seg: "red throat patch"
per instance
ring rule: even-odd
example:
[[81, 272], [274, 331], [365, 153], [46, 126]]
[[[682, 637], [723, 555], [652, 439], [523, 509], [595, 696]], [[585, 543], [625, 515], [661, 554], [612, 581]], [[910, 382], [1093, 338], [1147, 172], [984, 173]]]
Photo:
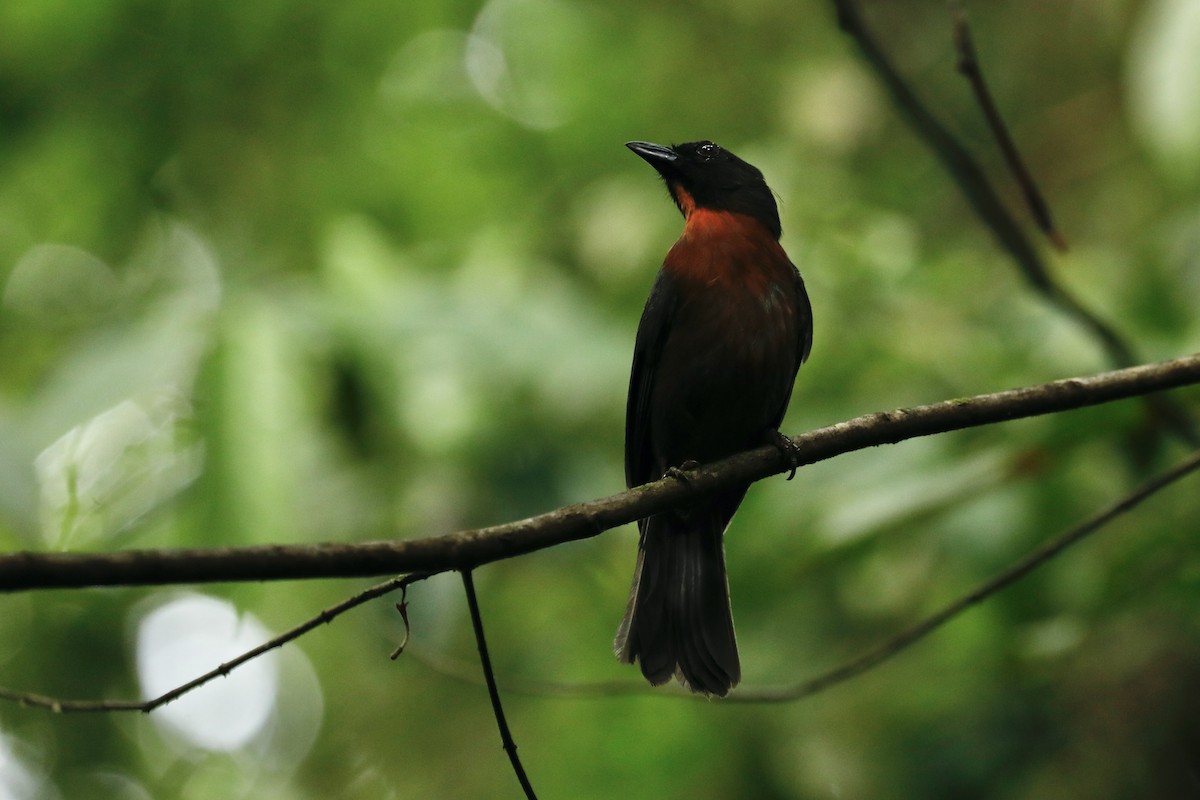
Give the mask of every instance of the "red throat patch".
[[688, 219], [696, 208], [696, 204], [692, 195], [680, 185], [674, 183], [671, 188], [672, 193], [685, 218]]
[[750, 216], [733, 212], [693, 207], [687, 217], [682, 235], [672, 248], [664, 262], [664, 269], [678, 276], [709, 285], [722, 284], [736, 284], [757, 289], [765, 293], [770, 282], [786, 282], [794, 269], [778, 242], [762, 223]]
[[693, 207], [686, 216], [684, 236], [688, 238], [728, 244], [739, 241], [744, 245], [755, 246], [762, 235], [772, 239], [759, 222], [746, 215], [732, 212]]

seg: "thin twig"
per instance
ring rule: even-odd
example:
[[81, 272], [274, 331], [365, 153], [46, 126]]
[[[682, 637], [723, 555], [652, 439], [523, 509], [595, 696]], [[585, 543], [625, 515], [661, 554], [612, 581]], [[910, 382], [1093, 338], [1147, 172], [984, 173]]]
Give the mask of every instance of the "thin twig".
[[404, 652], [409, 642], [411, 633], [410, 621], [408, 615], [407, 584], [401, 587], [401, 600], [394, 605], [400, 616], [404, 626], [404, 634], [402, 640], [388, 657], [393, 661], [399, 658]]
[[[1130, 511], [1146, 499], [1200, 467], [1200, 452], [1178, 466], [1148, 481], [1099, 514], [1063, 534], [967, 594], [866, 653], [819, 676], [786, 687], [756, 690], [746, 689], [733, 693], [725, 702], [776, 702], [802, 699], [842, 683], [890, 659], [980, 601], [1001, 590], [1095, 532], [1121, 514]], [[74, 701], [0, 688], [0, 698], [25, 706], [43, 708], [59, 713], [123, 711], [148, 712], [274, 648], [284, 644], [370, 600], [431, 576], [427, 572], [393, 579], [370, 588], [330, 608], [295, 628], [171, 691], [147, 701]], [[505, 679], [506, 690], [527, 696], [594, 697], [626, 694], [695, 697], [686, 693], [652, 689], [642, 682], [606, 682], [582, 684], [513, 678]], [[416, 651], [412, 654], [430, 669], [459, 681], [478, 683], [462, 664], [447, 657]], [[489, 659], [485, 674], [494, 682]]]
[[[1026, 280], [1049, 302], [1090, 332], [1099, 342], [1113, 366], [1121, 368], [1139, 363], [1140, 359], [1132, 346], [1114, 326], [1080, 300], [1056, 279], [1018, 223], [1001, 201], [981, 167], [966, 149], [928, 109], [906, 82], [865, 23], [856, 0], [832, 0], [840, 27], [855, 41], [866, 61], [883, 83], [900, 113], [952, 176], [977, 215], [1012, 259]], [[1168, 398], [1151, 398], [1146, 401], [1155, 424], [1192, 446], [1200, 446], [1200, 435], [1190, 414]]]
[[[745, 485], [791, 469], [777, 447], [769, 445], [690, 471], [688, 485], [669, 478], [609, 497], [568, 506], [532, 518], [490, 527], [419, 539], [307, 545], [278, 545], [236, 548], [125, 551], [110, 553], [13, 553], [0, 555], [0, 592], [53, 588], [356, 577], [373, 575], [460, 570], [594, 536], [612, 528], [695, 500], [695, 496], [735, 485]], [[985, 395], [866, 415], [795, 437], [800, 465], [807, 465], [853, 451], [929, 435], [1110, 402], [1200, 382], [1200, 355]]]
[[997, 237], [1002, 247], [1010, 253], [1027, 279], [1042, 292], [1053, 292], [1056, 284], [1035, 248], [1006, 209], [991, 185], [982, 169], [966, 149], [932, 113], [909, 86], [866, 25], [855, 0], [833, 0], [841, 29], [854, 40], [868, 64], [872, 67], [890, 94], [895, 105], [917, 134], [930, 148], [952, 175], [976, 212]]
[[[1090, 536], [1121, 515], [1130, 511], [1153, 495], [1200, 468], [1200, 450], [1177, 466], [1149, 480], [1101, 512], [1051, 540], [1003, 571], [939, 610], [866, 652], [815, 677], [779, 687], [736, 689], [720, 703], [772, 703], [797, 701], [815, 695], [867, 672], [896, 656], [973, 606], [1008, 587], [1039, 567]], [[634, 695], [709, 701], [707, 697], [682, 691], [674, 687], [657, 688], [640, 681], [614, 681], [575, 683], [534, 680], [509, 676], [502, 679], [507, 691], [518, 694], [567, 698], [589, 698]], [[421, 652], [413, 654], [422, 664], [439, 674], [467, 683], [478, 684], [478, 679], [467, 670], [465, 663], [447, 656]]]
[[1200, 452], [1196, 452], [1177, 466], [1147, 481], [1112, 505], [1084, 522], [1049, 541], [1019, 561], [934, 613], [864, 654], [817, 677], [784, 687], [732, 693], [729, 699], [738, 702], [770, 702], [793, 701], [810, 696], [860, 675], [905, 650], [974, 605], [1013, 584], [1070, 547], [1095, 533], [1117, 517], [1131, 510], [1156, 493], [1200, 468]]
[[[676, 685], [653, 686], [643, 680], [619, 680], [582, 682], [560, 681], [525, 677], [511, 674], [498, 677], [497, 684], [502, 685], [506, 693], [532, 697], [552, 697], [568, 699], [600, 698], [627, 695], [695, 697], [707, 699], [706, 696], [686, 692]], [[435, 674], [461, 683], [484, 687], [486, 682], [478, 676], [475, 663], [452, 655], [414, 647], [407, 652], [412, 658]]]
[[996, 142], [1021, 189], [1031, 213], [1037, 225], [1060, 252], [1065, 252], [1068, 248], [1065, 239], [1053, 223], [1049, 208], [1019, 152], [995, 103], [982, 71], [962, 3], [955, 0], [951, 4], [954, 40], [958, 54], [958, 70], [969, 82]]
[[461, 574], [481, 663], [496, 721], [498, 726], [503, 748], [507, 754], [517, 778], [528, 800], [536, 800], [536, 796], [517, 753], [517, 746], [507, 725], [488, 652], [471, 570], [463, 570]]
[[292, 641], [348, 611], [373, 599], [430, 577], [431, 573], [416, 573], [392, 579], [369, 588], [338, 604], [324, 610], [309, 620], [190, 681], [152, 699], [141, 701], [64, 700], [39, 694], [0, 688], [0, 700], [8, 700], [23, 706], [47, 709], [57, 713], [75, 713], [129, 711], [148, 713], [219, 677], [227, 676], [232, 670], [265, 653]]

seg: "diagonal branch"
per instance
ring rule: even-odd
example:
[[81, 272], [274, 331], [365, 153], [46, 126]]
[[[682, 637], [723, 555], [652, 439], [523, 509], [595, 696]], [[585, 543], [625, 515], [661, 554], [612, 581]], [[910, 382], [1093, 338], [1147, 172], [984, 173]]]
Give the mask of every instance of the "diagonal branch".
[[[0, 593], [37, 589], [376, 576], [390, 574], [460, 570], [585, 538], [693, 500], [696, 495], [753, 482], [790, 469], [777, 447], [764, 446], [689, 472], [687, 484], [668, 478], [605, 498], [572, 505], [531, 518], [491, 527], [420, 539], [349, 544], [279, 545], [233, 548], [125, 551], [113, 553], [48, 553], [22, 552], [0, 555]], [[853, 451], [918, 437], [1101, 404], [1200, 382], [1200, 354], [1169, 361], [934, 404], [866, 415], [801, 435], [794, 439], [801, 466]]]
[[[1005, 207], [980, 166], [967, 150], [931, 112], [906, 82], [865, 23], [856, 0], [833, 0], [837, 12], [839, 25], [857, 44], [863, 56], [890, 94], [894, 103], [904, 118], [950, 173], [978, 215], [997, 238], [1002, 247], [1011, 255], [1028, 281], [1044, 294], [1054, 295], [1058, 288], [1037, 250]], [[1126, 347], [1117, 363], [1127, 365], [1133, 357]]]
[[[865, 23], [856, 0], [833, 0], [839, 25], [856, 43], [865, 59], [889, 92], [895, 105], [907, 122], [949, 172], [980, 219], [993, 233], [1001, 247], [1009, 254], [1024, 277], [1037, 292], [1088, 331], [1100, 343], [1111, 365], [1120, 368], [1139, 363], [1140, 359], [1132, 346], [1116, 328], [1057, 281], [1036, 248], [1000, 199], [983, 170], [967, 150], [930, 111], [906, 82]], [[1191, 446], [1200, 446], [1200, 436], [1192, 419], [1186, 412], [1168, 400], [1153, 397], [1148, 403], [1155, 420]]]
[[316, 616], [268, 641], [157, 697], [142, 701], [64, 700], [39, 694], [0, 688], [0, 700], [7, 700], [23, 706], [47, 709], [55, 713], [71, 713], [133, 711], [148, 713], [219, 677], [227, 676], [232, 670], [265, 653], [292, 641], [348, 611], [371, 600], [430, 577], [431, 573], [415, 573], [410, 575], [394, 578], [367, 589], [321, 612]]
[[[1122, 514], [1127, 513], [1153, 495], [1200, 468], [1200, 451], [1180, 464], [1146, 482], [1104, 510], [1047, 543], [1008, 568], [946, 606], [866, 652], [815, 677], [781, 687], [739, 690], [725, 699], [727, 703], [789, 702], [804, 699], [850, 680], [890, 660], [972, 607], [1002, 590], [1095, 533]], [[26, 706], [45, 708], [57, 713], [135, 710], [149, 712], [266, 651], [286, 643], [362, 603], [425, 578], [429, 574], [415, 574], [373, 586], [257, 648], [157, 698], [147, 701], [74, 701], [0, 688], [0, 698]], [[703, 697], [672, 688], [661, 689], [642, 682], [612, 681], [593, 683], [566, 683], [509, 676], [505, 681], [508, 692], [525, 695], [573, 698], [636, 695], [698, 699]], [[412, 656], [436, 673], [473, 685], [483, 684], [466, 663], [447, 656], [415, 650]], [[489, 693], [497, 691], [489, 660], [485, 669]]]
[[[737, 689], [724, 699], [722, 703], [766, 703], [798, 701], [823, 692], [871, 670], [901, 653], [972, 607], [1012, 585], [1031, 572], [1097, 532], [1118, 517], [1134, 509], [1150, 497], [1200, 468], [1200, 452], [1196, 452], [1175, 467], [1147, 481], [1102, 511], [1044, 544], [1014, 564], [942, 608], [862, 654], [811, 678], [778, 687]], [[643, 681], [608, 681], [585, 683], [570, 683], [508, 676], [503, 681], [507, 692], [532, 696], [571, 698], [586, 698], [637, 695], [708, 701], [707, 697], [684, 691], [678, 687], [653, 687]], [[451, 657], [422, 651], [414, 651], [414, 657], [432, 671], [461, 682], [479, 685], [480, 681], [467, 663]]]
[[963, 5], [959, 0], [953, 0], [951, 4], [954, 38], [958, 54], [958, 69], [968, 80], [1000, 150], [1019, 185], [1035, 222], [1059, 251], [1064, 252], [1068, 249], [1066, 241], [1053, 222], [1049, 208], [1019, 152], [995, 103], [980, 66]]
[[973, 606], [1011, 585], [1067, 549], [1095, 533], [1115, 518], [1132, 509], [1153, 495], [1200, 468], [1200, 451], [1173, 468], [1151, 479], [1106, 509], [1041, 546], [1032, 553], [936, 612], [854, 659], [813, 678], [778, 688], [739, 692], [728, 698], [736, 702], [777, 702], [798, 700], [816, 694], [853, 678], [888, 660], [930, 634]]

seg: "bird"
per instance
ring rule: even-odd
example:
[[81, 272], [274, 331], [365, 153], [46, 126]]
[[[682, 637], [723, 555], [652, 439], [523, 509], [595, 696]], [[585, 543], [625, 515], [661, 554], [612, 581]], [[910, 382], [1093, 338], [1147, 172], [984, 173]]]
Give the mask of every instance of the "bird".
[[[686, 470], [763, 444], [775, 443], [796, 466], [792, 442], [779, 432], [799, 367], [809, 356], [812, 340], [812, 309], [801, 274], [780, 245], [781, 225], [775, 198], [760, 170], [710, 140], [666, 146], [636, 140], [625, 145], [657, 171], [684, 219], [683, 232], [666, 255], [646, 303], [636, 334], [626, 409], [625, 470], [629, 489], [671, 475], [686, 480]], [[749, 486], [738, 486], [695, 500], [693, 504], [640, 519], [638, 553], [628, 604], [613, 645], [619, 662], [639, 665], [642, 675], [656, 687], [675, 677], [689, 691], [722, 698], [740, 681], [741, 673], [726, 572], [723, 536]]]

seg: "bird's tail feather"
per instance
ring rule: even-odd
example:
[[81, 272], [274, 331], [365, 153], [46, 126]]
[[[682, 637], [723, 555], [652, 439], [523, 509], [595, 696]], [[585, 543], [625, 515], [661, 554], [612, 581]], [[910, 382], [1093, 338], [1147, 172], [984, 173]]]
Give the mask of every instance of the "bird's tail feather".
[[654, 686], [665, 682], [675, 675], [688, 689], [722, 697], [740, 680], [740, 666], [730, 604], [723, 547], [724, 515], [690, 514], [686, 519], [666, 514], [649, 518], [643, 532], [628, 606], [614, 643], [616, 654], [623, 663], [639, 663], [643, 674]]

